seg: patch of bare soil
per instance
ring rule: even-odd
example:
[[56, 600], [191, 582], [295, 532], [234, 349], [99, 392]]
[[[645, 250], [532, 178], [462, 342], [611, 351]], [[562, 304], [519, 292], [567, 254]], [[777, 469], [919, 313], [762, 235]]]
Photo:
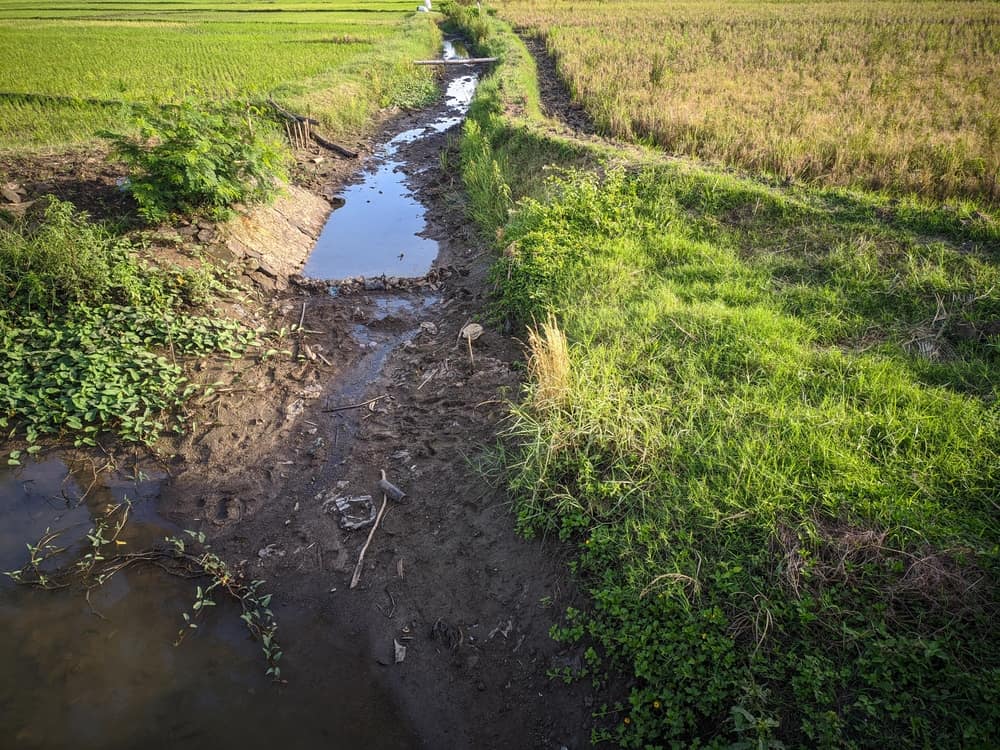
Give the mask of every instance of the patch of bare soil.
[[519, 29], [519, 35], [535, 61], [543, 111], [545, 115], [560, 122], [576, 135], [591, 135], [597, 132], [596, 127], [591, 118], [580, 103], [574, 101], [570, 91], [558, 73], [556, 61], [547, 49], [544, 40]]
[[25, 210], [35, 201], [45, 195], [53, 195], [60, 199], [74, 203], [78, 208], [98, 218], [135, 224], [137, 206], [133, 199], [119, 187], [126, 174], [124, 167], [108, 161], [108, 151], [99, 147], [89, 147], [61, 153], [31, 154], [0, 153], [0, 187], [4, 188], [0, 200], [0, 209], [16, 214]]

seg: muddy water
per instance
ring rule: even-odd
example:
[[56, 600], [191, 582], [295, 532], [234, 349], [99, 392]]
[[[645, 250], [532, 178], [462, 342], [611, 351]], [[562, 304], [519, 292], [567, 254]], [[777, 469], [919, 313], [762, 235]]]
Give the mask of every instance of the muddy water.
[[[440, 297], [431, 294], [415, 295], [381, 294], [366, 295], [364, 308], [357, 306], [355, 318], [359, 321], [351, 328], [351, 336], [364, 352], [352, 366], [339, 376], [334, 388], [327, 395], [327, 406], [361, 403], [371, 383], [377, 380], [388, 358], [394, 350], [412, 340], [420, 333], [420, 327], [412, 327], [412, 322], [431, 315], [441, 302]], [[359, 413], [352, 409], [331, 413], [335, 429], [335, 443], [331, 448], [331, 463], [342, 463], [349, 452], [352, 439], [356, 436], [359, 426]], [[367, 308], [372, 308], [372, 313], [362, 313]]]
[[[331, 678], [320, 685], [293, 681], [287, 686], [276, 686], [263, 676], [264, 664], [258, 645], [247, 636], [235, 604], [223, 600], [178, 647], [173, 646], [183, 611], [189, 609], [197, 582], [177, 579], [155, 569], [123, 571], [92, 593], [88, 604], [82, 590], [41, 591], [18, 586], [4, 576], [0, 589], [0, 748], [80, 748], [187, 747], [199, 748], [266, 747], [283, 743], [296, 746], [412, 748], [412, 737], [394, 713], [393, 703], [371, 679], [371, 660], [348, 643], [332, 647]], [[51, 458], [0, 473], [0, 568], [18, 568], [27, 561], [26, 541], [36, 541], [47, 528], [67, 530], [60, 542], [78, 553], [95, 514], [127, 497], [133, 501], [134, 514], [125, 536], [129, 550], [144, 547], [181, 530], [156, 515], [155, 504], [161, 478], [114, 476], [95, 485], [90, 471], [71, 472], [59, 458]], [[308, 659], [308, 642], [323, 638], [325, 655], [331, 653], [330, 623], [276, 610], [283, 636], [298, 643], [297, 659]], [[295, 658], [289, 656], [285, 671], [295, 673]]]
[[[354, 640], [325, 615], [275, 601], [280, 640], [287, 645], [282, 667], [290, 683], [277, 687], [265, 675], [261, 647], [247, 635], [235, 604], [221, 600], [177, 648], [174, 644], [183, 612], [190, 608], [198, 581], [180, 580], [154, 568], [122, 571], [86, 599], [82, 590], [39, 591], [0, 580], [0, 748], [131, 748], [135, 747], [244, 748], [249, 747], [410, 748], [422, 745], [399, 709], [365, 643]], [[338, 279], [353, 276], [418, 276], [426, 273], [438, 252], [437, 243], [422, 236], [425, 209], [405, 184], [406, 146], [460, 124], [474, 92], [477, 76], [464, 74], [448, 84], [446, 113], [423, 126], [401, 132], [380, 148], [376, 168], [344, 193], [345, 207], [333, 213], [306, 271], [314, 277]], [[18, 468], [0, 468], [0, 571], [18, 568], [27, 561], [26, 542], [37, 540], [48, 528], [67, 530], [62, 540], [70, 559], [84, 549], [85, 536], [98, 512], [128, 497], [134, 512], [125, 537], [127, 550], [147, 547], [183, 530], [157, 514], [157, 500], [166, 477], [152, 470], [96, 476], [90, 467], [69, 467], [57, 453]], [[372, 294], [352, 335], [367, 351], [339, 380], [330, 397], [340, 404], [362, 400], [392, 351], [421, 334], [413, 323], [433, 314], [441, 301], [433, 295]], [[357, 414], [346, 412], [331, 415], [343, 428], [342, 461], [357, 427]], [[315, 664], [308, 644], [320, 644], [325, 664]], [[464, 51], [448, 44], [446, 56], [464, 56]]]
[[[419, 127], [402, 131], [377, 149], [370, 169], [362, 174], [360, 182], [346, 188], [340, 195], [345, 204], [331, 214], [303, 271], [304, 276], [320, 279], [339, 280], [354, 277], [376, 277], [380, 276], [419, 277], [427, 273], [438, 253], [438, 242], [422, 235], [426, 230], [426, 208], [408, 186], [406, 161], [401, 152], [406, 145], [457, 126], [464, 119], [478, 83], [478, 75], [472, 72], [449, 81], [446, 93], [447, 110], [438, 118]], [[450, 59], [467, 57], [466, 49], [446, 40], [444, 57]]]

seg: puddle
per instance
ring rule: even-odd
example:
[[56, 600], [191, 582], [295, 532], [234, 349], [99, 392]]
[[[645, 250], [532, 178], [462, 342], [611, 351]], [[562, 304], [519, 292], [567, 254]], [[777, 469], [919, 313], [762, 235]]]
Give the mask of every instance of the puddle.
[[[364, 173], [362, 181], [346, 188], [339, 194], [345, 204], [332, 212], [303, 270], [305, 277], [334, 281], [357, 277], [420, 277], [427, 273], [438, 253], [438, 242], [420, 235], [426, 231], [426, 208], [406, 184], [407, 172], [414, 172], [400, 152], [401, 148], [427, 136], [444, 132], [460, 124], [464, 118], [478, 83], [478, 75], [471, 72], [450, 80], [445, 95], [446, 112], [419, 127], [405, 130], [377, 148], [373, 161], [375, 168]], [[445, 41], [444, 57], [450, 59], [468, 57], [467, 50], [456, 42]]]
[[429, 314], [432, 308], [442, 300], [439, 295], [423, 295], [419, 297], [407, 297], [396, 295], [372, 295], [371, 299], [375, 308], [374, 321], [381, 321], [391, 317]]
[[[5, 576], [0, 581], [0, 662], [5, 666], [0, 681], [0, 745], [21, 748], [94, 748], [175, 747], [180, 743], [193, 748], [264, 747], [270, 745], [399, 748], [415, 746], [404, 722], [394, 715], [393, 702], [371, 679], [371, 659], [345, 639], [329, 637], [337, 626], [312, 615], [307, 620], [276, 609], [283, 639], [298, 646], [287, 651], [282, 665], [291, 683], [279, 688], [266, 679], [260, 646], [246, 635], [236, 604], [223, 599], [178, 648], [173, 645], [183, 612], [191, 606], [195, 584], [152, 569], [133, 568], [115, 575], [105, 586], [92, 590], [89, 606], [81, 589], [43, 591], [16, 585]], [[69, 529], [61, 543], [80, 548], [93, 515], [126, 496], [133, 500], [133, 520], [125, 529], [129, 549], [141, 548], [180, 530], [155, 514], [159, 477], [137, 481], [121, 476], [91, 488], [84, 501], [80, 500], [94, 478], [88, 472], [71, 473], [59, 459], [49, 458], [14, 470], [0, 469], [0, 566], [4, 571], [19, 567], [27, 560], [26, 542], [37, 540], [47, 527]], [[321, 649], [322, 663], [314, 664], [316, 650]]]

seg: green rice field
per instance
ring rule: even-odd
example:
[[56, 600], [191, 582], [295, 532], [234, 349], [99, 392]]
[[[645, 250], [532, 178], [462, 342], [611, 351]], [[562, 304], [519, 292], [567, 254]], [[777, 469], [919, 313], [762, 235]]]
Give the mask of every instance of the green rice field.
[[370, 0], [366, 2], [160, 2], [18, 2], [0, 1], [0, 149], [55, 147], [91, 139], [96, 131], [125, 122], [131, 103], [175, 103], [187, 98], [210, 100], [264, 97], [273, 92], [285, 103], [310, 111], [334, 133], [363, 128], [375, 106], [418, 101], [427, 96], [432, 84], [429, 72], [415, 72], [409, 61], [436, 48], [439, 32], [427, 18], [412, 18], [413, 2]]

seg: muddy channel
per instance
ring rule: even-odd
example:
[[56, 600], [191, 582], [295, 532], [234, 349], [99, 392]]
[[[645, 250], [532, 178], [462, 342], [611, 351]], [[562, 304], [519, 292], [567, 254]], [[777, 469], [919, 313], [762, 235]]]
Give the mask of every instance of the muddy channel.
[[[0, 569], [17, 569], [28, 559], [25, 544], [58, 527], [69, 557], [82, 551], [95, 516], [128, 497], [134, 510], [123, 540], [129, 550], [149, 547], [188, 529], [205, 533], [212, 547], [242, 575], [267, 581], [283, 650], [281, 683], [267, 678], [260, 644], [246, 634], [236, 603], [222, 600], [177, 647], [175, 641], [198, 584], [151, 567], [125, 569], [99, 588], [40, 591], [0, 578], [0, 746], [19, 748], [243, 747], [414, 748], [572, 748], [586, 744], [590, 697], [584, 687], [555, 685], [546, 673], [581, 664], [581, 655], [551, 642], [547, 629], [566, 605], [578, 602], [557, 545], [517, 538], [507, 497], [484, 477], [479, 463], [519, 386], [520, 343], [491, 328], [487, 319], [489, 253], [467, 220], [461, 190], [453, 170], [455, 138], [479, 79], [474, 70], [454, 65], [442, 75], [443, 98], [434, 107], [390, 119], [362, 167], [332, 190], [334, 207], [301, 273], [302, 282], [274, 292], [248, 322], [289, 330], [294, 357], [201, 363], [194, 377], [226, 385], [198, 402], [194, 428], [147, 455], [106, 446], [104, 452], [48, 450], [23, 466], [0, 469]], [[405, 501], [390, 505], [366, 555], [357, 589], [348, 586], [369, 529], [345, 530], [328, 502], [333, 496], [373, 494], [383, 472], [408, 494]], [[471, 320], [486, 324], [471, 360], [457, 333]], [[446, 42], [445, 56], [463, 56], [464, 50]]]

